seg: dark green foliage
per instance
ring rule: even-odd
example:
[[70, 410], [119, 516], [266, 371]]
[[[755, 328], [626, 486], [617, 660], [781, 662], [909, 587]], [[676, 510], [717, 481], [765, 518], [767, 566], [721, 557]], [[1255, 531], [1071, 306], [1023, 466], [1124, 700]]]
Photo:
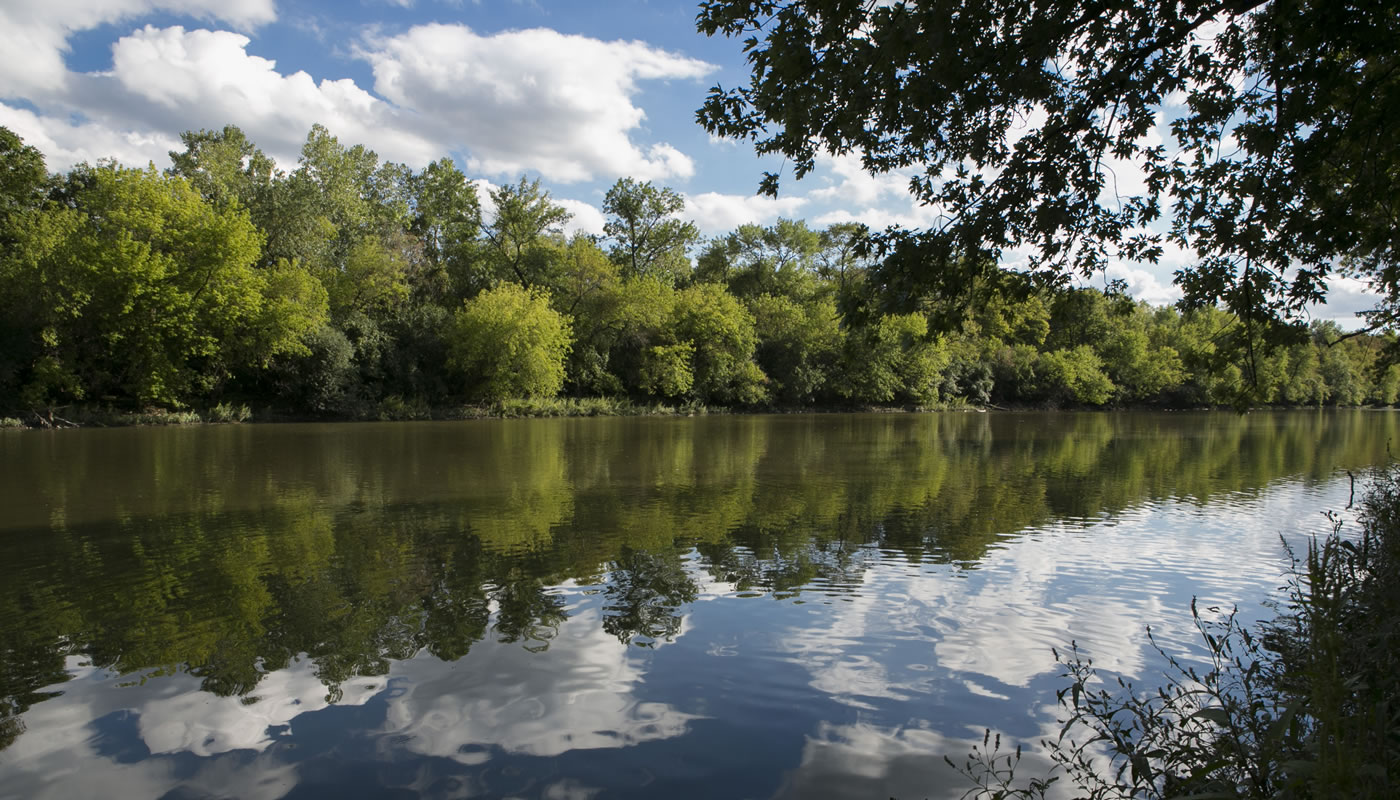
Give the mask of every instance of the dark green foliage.
[[[1226, 3], [1065, 3], [811, 0], [801, 3], [707, 0], [697, 19], [701, 32], [742, 38], [753, 76], [746, 86], [715, 88], [696, 116], [710, 133], [752, 141], [757, 152], [788, 158], [798, 179], [813, 169], [820, 154], [858, 154], [869, 173], [910, 170], [913, 199], [948, 209], [937, 227], [914, 234], [894, 231], [885, 240], [899, 257], [881, 283], [898, 300], [950, 294], [966, 287], [1013, 246], [1033, 252], [1026, 270], [1050, 283], [1096, 272], [1113, 258], [1156, 262], [1169, 242], [1196, 251], [1199, 260], [1176, 274], [1188, 308], [1221, 304], [1251, 324], [1302, 329], [1310, 306], [1326, 296], [1328, 274], [1351, 273], [1374, 281], [1386, 296], [1373, 320], [1394, 321], [1400, 298], [1400, 253], [1394, 220], [1400, 170], [1400, 70], [1396, 69], [1400, 21], [1395, 0], [1373, 0], [1341, 6], [1319, 0]], [[1169, 101], [1182, 107], [1166, 109], [1172, 147], [1152, 136]], [[760, 188], [775, 194], [778, 176], [767, 174]], [[1165, 217], [1166, 235], [1148, 227]]]
[[834, 395], [834, 384], [838, 380], [844, 336], [835, 304], [829, 297], [800, 304], [784, 296], [762, 295], [749, 301], [749, 308], [754, 317], [758, 343], [754, 359], [769, 378], [774, 401], [788, 405], [809, 405], [819, 400], [830, 400]]
[[486, 288], [507, 280], [526, 287], [553, 289], [558, 262], [556, 245], [562, 241], [562, 227], [572, 216], [568, 211], [552, 202], [549, 193], [541, 187], [539, 180], [529, 181], [522, 177], [518, 184], [502, 186], [490, 193], [496, 211], [493, 220], [483, 228], [486, 250], [483, 260], [484, 272], [476, 276], [476, 288]]

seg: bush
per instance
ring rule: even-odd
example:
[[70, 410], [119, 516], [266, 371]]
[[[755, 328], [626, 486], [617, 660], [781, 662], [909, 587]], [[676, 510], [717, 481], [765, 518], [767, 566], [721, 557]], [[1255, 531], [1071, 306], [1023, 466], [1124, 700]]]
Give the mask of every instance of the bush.
[[219, 403], [207, 412], [208, 421], [212, 423], [241, 423], [246, 421], [251, 417], [251, 413], [247, 405], [241, 404], [236, 406], [228, 403]]

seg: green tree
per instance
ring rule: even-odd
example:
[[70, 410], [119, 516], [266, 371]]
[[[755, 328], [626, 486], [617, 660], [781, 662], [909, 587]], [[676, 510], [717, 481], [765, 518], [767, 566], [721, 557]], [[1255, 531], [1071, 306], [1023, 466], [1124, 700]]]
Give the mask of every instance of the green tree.
[[754, 318], [758, 342], [755, 357], [759, 366], [770, 379], [773, 398], [785, 404], [804, 405], [833, 394], [840, 367], [841, 353], [844, 339], [834, 300], [825, 297], [802, 306], [785, 296], [762, 295], [749, 302], [748, 306]]
[[487, 243], [489, 280], [494, 282], [509, 280], [527, 287], [551, 288], [557, 263], [555, 243], [562, 238], [563, 226], [572, 216], [568, 211], [552, 202], [549, 193], [541, 188], [539, 180], [529, 181], [522, 177], [518, 184], [503, 186], [489, 192], [495, 207], [494, 218], [482, 229]]
[[1130, 402], [1150, 401], [1165, 391], [1180, 384], [1185, 376], [1181, 356], [1169, 345], [1153, 341], [1152, 317], [1145, 305], [1138, 305], [1117, 316], [1112, 330], [1099, 344], [1097, 351], [1103, 361], [1103, 368], [1118, 391], [1118, 399]]
[[492, 401], [516, 397], [552, 397], [561, 390], [564, 379], [564, 366], [571, 342], [571, 320], [551, 309], [547, 295], [508, 282], [470, 299], [457, 313], [448, 332], [450, 366], [467, 379], [466, 392], [472, 399]]
[[239, 364], [264, 364], [274, 356], [306, 352], [302, 338], [325, 318], [324, 296], [292, 267], [267, 272], [254, 269], [261, 241], [245, 210], [232, 206], [220, 210], [207, 202], [182, 178], [107, 164], [74, 170], [63, 193], [75, 209], [54, 209], [44, 229], [51, 234], [42, 254], [14, 276], [32, 301], [39, 353], [24, 393], [30, 402], [41, 403], [85, 397], [179, 406], [206, 395]]
[[622, 178], [610, 189], [605, 197], [603, 211], [611, 217], [605, 224], [605, 234], [615, 242], [609, 256], [621, 267], [623, 276], [656, 275], [676, 283], [687, 277], [690, 270], [687, 251], [699, 238], [699, 231], [693, 223], [674, 218], [685, 209], [684, 198], [670, 188], [657, 188], [649, 182], [638, 183], [631, 178]]
[[[702, 4], [697, 24], [701, 32], [742, 38], [753, 75], [747, 85], [713, 90], [697, 117], [713, 135], [752, 140], [757, 152], [789, 158], [798, 179], [812, 170], [820, 153], [857, 154], [872, 174], [908, 170], [914, 199], [948, 209], [938, 226], [921, 232], [895, 232], [892, 238], [922, 254], [890, 264], [913, 272], [913, 282], [951, 291], [995, 267], [1001, 254], [1016, 246], [1033, 252], [1027, 270], [1051, 279], [1096, 272], [1113, 258], [1156, 262], [1168, 241], [1196, 252], [1197, 261], [1176, 274], [1187, 308], [1223, 303], [1247, 324], [1280, 323], [1298, 337], [1310, 306], [1326, 297], [1326, 276], [1345, 271], [1372, 280], [1384, 297], [1370, 319], [1384, 325], [1400, 314], [1400, 240], [1394, 236], [1394, 198], [1400, 195], [1400, 49], [1400, 14], [1394, 0], [1366, 0], [1339, 14], [1333, 4], [1312, 0], [1153, 5], [1121, 0], [1093, 5], [997, 0], [963, 3], [902, 0], [886, 3], [821, 0], [793, 3], [711, 0]], [[1167, 144], [1151, 135], [1176, 104]], [[767, 174], [761, 189], [775, 194], [778, 176]], [[1166, 232], [1150, 227], [1165, 214]]]
[[1039, 392], [1050, 402], [1069, 402], [1093, 405], [1101, 405], [1109, 401], [1115, 388], [1112, 382], [1103, 371], [1101, 359], [1088, 345], [1081, 345], [1072, 349], [1063, 349], [1041, 354], [1036, 367]]
[[[678, 398], [687, 395], [694, 381], [689, 356], [685, 357], [685, 373], [691, 375], [689, 382], [680, 378], [680, 368], [674, 365], [679, 350], [668, 351], [665, 355], [653, 354], [653, 348], [677, 345], [671, 330], [671, 319], [677, 294], [672, 286], [655, 277], [642, 277], [619, 281], [615, 276], [599, 275], [597, 288], [580, 295], [575, 329], [577, 338], [570, 360], [569, 379], [575, 391], [602, 395], [635, 394]], [[673, 368], [665, 371], [656, 363], [657, 358], [670, 359]], [[661, 385], [677, 392], [656, 391]], [[603, 260], [608, 268], [617, 269], [609, 261]], [[672, 376], [664, 381], [659, 379], [663, 373]]]
[[678, 344], [689, 344], [693, 349], [693, 392], [695, 397], [705, 402], [750, 405], [767, 400], [766, 377], [752, 359], [757, 342], [753, 317], [735, 297], [716, 284], [702, 283], [676, 292], [668, 331]]
[[871, 257], [864, 248], [869, 232], [865, 225], [855, 222], [833, 223], [820, 233], [821, 248], [816, 259], [817, 273], [823, 280], [835, 286], [839, 298], [845, 298], [857, 290], [863, 282], [870, 265]]
[[251, 142], [240, 128], [228, 124], [220, 131], [205, 130], [183, 132], [180, 138], [186, 150], [169, 152], [172, 165], [168, 172], [184, 177], [207, 200], [220, 207], [235, 202], [248, 209], [257, 207], [277, 176], [276, 164]]
[[948, 352], [929, 339], [928, 319], [918, 314], [883, 315], [869, 324], [850, 332], [846, 339], [845, 367], [842, 393], [851, 400], [873, 403], [927, 404], [937, 401], [941, 372], [948, 364]]
[[471, 184], [450, 159], [443, 158], [430, 164], [412, 180], [414, 212], [410, 230], [420, 239], [427, 264], [432, 273], [429, 280], [434, 285], [440, 281], [449, 285], [461, 296], [468, 294], [470, 279], [469, 270], [477, 252], [477, 240], [481, 227], [481, 209], [475, 186]]
[[46, 209], [50, 180], [42, 154], [7, 128], [0, 126], [0, 398], [13, 398], [38, 359], [40, 342], [37, 333], [44, 324], [32, 297], [30, 276], [36, 274], [47, 253], [62, 239], [72, 217], [66, 217], [55, 209]]
[[774, 226], [742, 225], [734, 232], [711, 241], [698, 259], [696, 273], [697, 280], [724, 284], [738, 298], [747, 299], [766, 294], [785, 296], [799, 302], [809, 300], [817, 289], [818, 256], [823, 251], [823, 239], [820, 233], [810, 230], [803, 221], [780, 219]]
[[[36, 148], [24, 144], [20, 137], [7, 128], [0, 125], [0, 236], [9, 237], [8, 227], [17, 215], [40, 209], [44, 205], [50, 182], [43, 155]], [[10, 243], [7, 237], [0, 242], [6, 244]]]

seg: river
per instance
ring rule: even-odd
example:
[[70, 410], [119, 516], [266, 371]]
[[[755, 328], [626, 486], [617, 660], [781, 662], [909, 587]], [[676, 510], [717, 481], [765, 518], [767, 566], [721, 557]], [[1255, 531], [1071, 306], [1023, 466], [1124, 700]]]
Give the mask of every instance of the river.
[[296, 424], [0, 433], [0, 798], [156, 797], [957, 798], [968, 785], [941, 757], [961, 758], [989, 727], [1026, 746], [1025, 775], [1044, 766], [1035, 743], [1058, 730], [1055, 691], [1066, 684], [1051, 651], [1075, 641], [1102, 671], [1152, 685], [1164, 664], [1143, 633], [1147, 625], [1167, 654], [1200, 657], [1189, 602], [1263, 618], [1262, 601], [1283, 582], [1282, 543], [1329, 529], [1321, 512], [1346, 509], [1355, 476], [1386, 463], [1400, 417], [1384, 411], [1253, 413], [1045, 413], [839, 414], [361, 424]]

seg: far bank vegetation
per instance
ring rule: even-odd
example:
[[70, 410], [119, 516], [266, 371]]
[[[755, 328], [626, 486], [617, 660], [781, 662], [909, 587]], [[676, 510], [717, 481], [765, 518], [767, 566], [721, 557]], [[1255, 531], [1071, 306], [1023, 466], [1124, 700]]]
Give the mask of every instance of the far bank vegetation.
[[814, 229], [798, 219], [746, 226], [706, 240], [684, 216], [684, 199], [672, 190], [622, 178], [607, 195], [605, 235], [564, 234], [570, 215], [539, 182], [523, 179], [481, 195], [449, 158], [416, 171], [340, 141], [319, 125], [310, 132], [295, 170], [281, 171], [236, 128], [186, 133], [168, 171], [104, 162], [50, 175], [40, 153], [0, 127], [0, 241], [0, 416], [13, 425], [138, 414], [151, 421], [238, 421], [265, 411], [284, 416], [366, 418], [701, 410], [712, 407], [763, 409], [984, 406], [1087, 407], [1346, 406], [1394, 404], [1400, 394], [1400, 368], [1385, 360], [1393, 335], [1347, 335], [1331, 322], [1316, 322], [1292, 342], [1267, 348], [1230, 314], [1211, 307], [1186, 311], [1136, 302], [1120, 287], [1046, 289], [1007, 272], [998, 284], [968, 286], [956, 297], [921, 296], [898, 312], [880, 304], [893, 291], [869, 279], [878, 257], [860, 247], [865, 229], [850, 223]]

